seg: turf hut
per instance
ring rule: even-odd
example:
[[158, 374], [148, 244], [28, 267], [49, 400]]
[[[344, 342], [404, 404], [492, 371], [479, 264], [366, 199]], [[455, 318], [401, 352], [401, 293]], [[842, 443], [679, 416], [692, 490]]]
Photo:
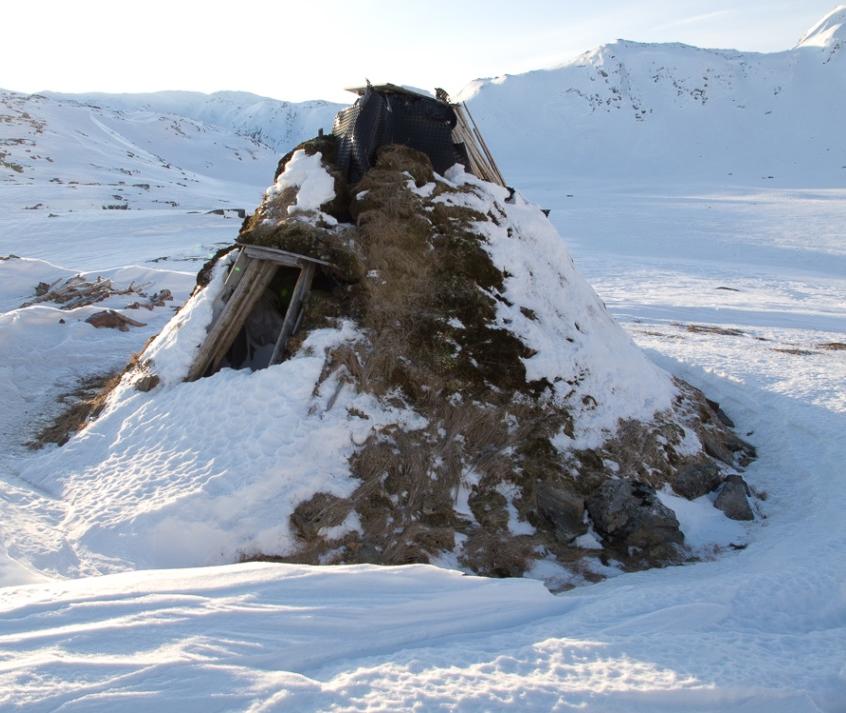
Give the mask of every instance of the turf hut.
[[[218, 253], [201, 271], [194, 294], [123, 379], [101, 419], [130, 419], [134, 430], [115, 447], [135, 449], [132, 456], [186, 479], [183, 492], [156, 511], [120, 525], [125, 548], [134, 536], [146, 544], [177, 529], [208, 543], [208, 561], [259, 558], [318, 563], [440, 563], [491, 576], [541, 575], [561, 586], [600, 577], [609, 565], [633, 569], [682, 561], [695, 556], [669, 503], [693, 500], [706, 509], [733, 497], [747, 506], [730, 512], [752, 517], [751, 500], [739, 473], [755, 451], [733, 433], [728, 417], [697, 390], [657, 367], [635, 346], [576, 270], [562, 240], [541, 210], [505, 185], [465, 107], [389, 85], [362, 88], [355, 106], [338, 114], [334, 133], [306, 141], [281, 159], [271, 186], [231, 247]], [[125, 490], [123, 475], [95, 469], [100, 487], [111, 477]]]

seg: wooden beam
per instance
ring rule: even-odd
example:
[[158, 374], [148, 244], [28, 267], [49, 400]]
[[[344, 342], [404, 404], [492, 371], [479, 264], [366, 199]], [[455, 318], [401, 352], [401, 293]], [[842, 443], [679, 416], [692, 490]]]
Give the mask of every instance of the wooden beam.
[[469, 169], [471, 173], [484, 180], [504, 186], [505, 182], [487, 145], [464, 102], [453, 105], [457, 119], [456, 126], [453, 131], [454, 141], [463, 143], [467, 152], [470, 163]]
[[269, 367], [282, 361], [287, 343], [299, 324], [304, 301], [310, 289], [316, 266], [310, 262], [304, 262], [292, 293], [282, 326], [269, 361]]
[[253, 245], [245, 245], [244, 249], [249, 257], [261, 260], [269, 260], [290, 267], [299, 267], [303, 261], [330, 267], [331, 263], [311, 257], [290, 252], [275, 248]]
[[218, 318], [223, 308], [235, 290], [242, 277], [248, 261], [248, 257], [242, 248], [240, 250], [235, 262], [230, 268], [229, 272], [226, 277], [223, 288], [213, 304], [213, 311], [212, 326]]
[[506, 187], [505, 181], [497, 165], [492, 153], [488, 147], [466, 103], [462, 102], [462, 108], [472, 126], [473, 130], [479, 141], [488, 162], [497, 177], [497, 181], [501, 186]]

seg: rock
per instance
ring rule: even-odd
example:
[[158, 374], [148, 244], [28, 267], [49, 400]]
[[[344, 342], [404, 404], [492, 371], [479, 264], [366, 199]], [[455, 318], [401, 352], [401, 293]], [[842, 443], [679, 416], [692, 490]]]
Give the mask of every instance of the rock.
[[138, 379], [134, 384], [134, 388], [140, 392], [148, 392], [155, 388], [160, 382], [160, 377], [155, 374], [147, 374]]
[[346, 518], [351, 508], [350, 502], [331, 494], [322, 492], [318, 492], [308, 500], [300, 502], [290, 516], [290, 523], [295, 533], [306, 541], [317, 537], [321, 528], [330, 528], [340, 525]]
[[552, 527], [555, 539], [565, 544], [572, 542], [575, 538], [587, 532], [587, 525], [582, 521], [585, 509], [584, 500], [577, 495], [561, 488], [557, 488], [547, 483], [541, 483], [536, 490], [536, 502], [537, 512], [548, 525]]
[[665, 549], [670, 545], [681, 545], [684, 538], [674, 513], [659, 501], [655, 489], [645, 483], [630, 480], [616, 479], [606, 481], [587, 502], [587, 508], [597, 532], [612, 544], [641, 548], [648, 552], [654, 549]]
[[754, 515], [748, 500], [748, 497], [751, 493], [743, 478], [738, 475], [730, 475], [725, 480], [715, 501], [714, 505], [726, 514], [730, 519], [739, 520], [754, 520]]
[[113, 310], [105, 310], [96, 313], [88, 317], [85, 321], [96, 328], [115, 328], [121, 331], [128, 331], [129, 326], [140, 327], [146, 326], [145, 324], [127, 317]]
[[699, 463], [690, 463], [679, 468], [675, 480], [672, 485], [673, 489], [677, 494], [690, 500], [695, 499], [712, 491], [720, 485], [722, 479], [719, 468], [713, 462], [708, 461]]
[[751, 444], [739, 437], [734, 433], [728, 432], [726, 436], [726, 443], [728, 447], [734, 454], [740, 466], [745, 467], [757, 458], [757, 449]]
[[713, 458], [732, 466], [738, 464], [744, 467], [757, 458], [757, 452], [754, 446], [745, 441], [730, 431], [709, 431], [700, 435], [705, 452]]
[[735, 425], [731, 418], [722, 410], [719, 403], [706, 398], [705, 400], [715, 413], [718, 419], [721, 423], [729, 428], [734, 428]]

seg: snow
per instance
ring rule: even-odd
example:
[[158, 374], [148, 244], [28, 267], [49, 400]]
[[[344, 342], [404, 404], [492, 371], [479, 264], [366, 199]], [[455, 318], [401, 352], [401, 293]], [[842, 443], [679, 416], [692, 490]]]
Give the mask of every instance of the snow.
[[843, 42], [846, 37], [846, 30], [844, 26], [846, 22], [846, 5], [839, 5], [804, 34], [796, 47], [830, 47]]
[[[287, 163], [284, 170], [268, 190], [266, 195], [273, 196], [280, 194], [287, 189], [296, 189], [296, 200], [288, 209], [289, 215], [307, 212], [320, 212], [320, 206], [330, 201], [335, 197], [334, 180], [322, 165], [322, 155], [319, 151], [309, 156], [303, 149], [294, 152], [291, 158]], [[324, 219], [335, 220], [326, 214], [321, 214]]]
[[697, 48], [679, 44], [647, 44], [621, 40], [601, 46], [557, 68], [470, 82], [457, 97], [467, 103], [508, 182], [526, 191], [528, 181], [556, 181], [563, 193], [574, 193], [570, 179], [623, 180], [633, 186], [653, 182], [674, 186], [676, 177], [683, 177], [683, 186], [698, 182], [737, 187], [762, 186], [784, 188], [839, 188], [846, 178], [846, 136], [839, 125], [846, 110], [846, 53], [842, 52], [844, 8], [840, 6], [800, 46], [788, 51], [766, 54]]
[[594, 291], [579, 273], [558, 233], [536, 205], [529, 203], [518, 194], [508, 201], [508, 190], [479, 180], [456, 165], [444, 176], [451, 184], [473, 186], [476, 192], [445, 193], [435, 200], [462, 205], [488, 213], [492, 201], [503, 214], [499, 223], [478, 223], [487, 240], [484, 246], [496, 267], [508, 275], [505, 280], [505, 301], [497, 302], [498, 326], [511, 330], [536, 354], [524, 361], [527, 378], [533, 380], [546, 378], [555, 385], [557, 397], [566, 401], [574, 417], [575, 438], [555, 441], [569, 448], [590, 448], [600, 446], [616, 429], [618, 420], [629, 418], [648, 420], [658, 411], [669, 408], [676, 392], [669, 375], [649, 361], [611, 317]]
[[[546, 207], [585, 280], [656, 366], [688, 380], [719, 402], [760, 454], [743, 476], [764, 499], [754, 523], [730, 523], [706, 503], [659, 495], [676, 512], [688, 541], [703, 552], [703, 562], [631, 574], [603, 566], [607, 580], [554, 596], [533, 580], [487, 580], [433, 567], [322, 567], [245, 563], [197, 569], [142, 569], [199, 562], [212, 545], [231, 559], [252, 543], [285, 542], [277, 512], [291, 494], [277, 461], [293, 458], [287, 435], [315, 431], [294, 466], [324, 478], [352, 446], [332, 440], [346, 403], [380, 418], [381, 411], [342, 389], [334, 408], [322, 413], [334, 383], [314, 396], [290, 385], [315, 379], [320, 351], [336, 340], [356, 338], [352, 325], [313, 336], [313, 352], [253, 375], [225, 370], [186, 389], [173, 372], [154, 393], [121, 390], [105, 416], [62, 448], [29, 453], [20, 446], [58, 394], [103, 365], [120, 365], [170, 318], [169, 306], [142, 315], [148, 326], [123, 333], [86, 326], [87, 307], [65, 312], [50, 304], [21, 308], [36, 283], [85, 272], [172, 289], [177, 303], [188, 299], [198, 262], [237, 232], [237, 222], [187, 210], [255, 204], [276, 158], [255, 159], [255, 180], [225, 181], [237, 135], [207, 128], [182, 137], [157, 118], [142, 131], [139, 113], [121, 115], [46, 99], [28, 104], [30, 116], [46, 117], [50, 131], [32, 136], [31, 153], [54, 158], [54, 164], [4, 145], [26, 169], [0, 172], [0, 251], [25, 258], [0, 261], [0, 580], [0, 708], [31, 710], [467, 711], [515, 709], [519, 711], [841, 713], [846, 709], [846, 478], [846, 353], [823, 345], [846, 342], [846, 190], [843, 183], [842, 76], [834, 42], [767, 56], [617, 42], [574, 67], [481, 83], [470, 107], [508, 177], [529, 200]], [[616, 81], [622, 56], [627, 71], [625, 97], [644, 98], [645, 118], [592, 108], [561, 79], [584, 73], [602, 88], [601, 67]], [[513, 128], [524, 103], [532, 108], [529, 136], [562, 136], [537, 150]], [[115, 190], [128, 192], [130, 211], [100, 209]], [[212, 165], [181, 173], [167, 146], [188, 159]], [[147, 152], [134, 152], [88, 118], [88, 113]], [[704, 105], [691, 94], [710, 67], [709, 99]], [[836, 13], [810, 35], [836, 40]], [[210, 463], [203, 450], [214, 439], [230, 449]], [[688, 330], [688, 325], [736, 329], [739, 335]], [[554, 578], [552, 563], [538, 563], [533, 576]], [[528, 206], [508, 206], [512, 219], [525, 219]], [[92, 150], [109, 156], [94, 168], [86, 158]], [[148, 462], [132, 449], [134, 441], [156, 456]], [[0, 124], [4, 139], [19, 135], [14, 125]], [[165, 156], [173, 168], [150, 163], [149, 155]], [[508, 260], [504, 238], [491, 254]], [[344, 493], [344, 477], [325, 482]], [[178, 200], [180, 208], [164, 207], [155, 200]], [[531, 231], [545, 247], [545, 228]]]
[[178, 316], [168, 322], [158, 334], [145, 352], [145, 358], [151, 362], [152, 370], [164, 384], [174, 384], [184, 379], [194, 361], [197, 352], [204, 340], [213, 315], [213, 304], [223, 287], [226, 269], [232, 263], [228, 256], [216, 263], [206, 289], [196, 292], [185, 302]]
[[713, 496], [706, 495], [691, 501], [675, 495], [670, 491], [664, 490], [658, 492], [659, 501], [674, 511], [685, 538], [685, 544], [693, 549], [698, 555], [707, 555], [709, 550], [728, 547], [745, 545], [748, 538], [747, 534], [748, 526], [727, 518], [713, 506]]
[[[337, 382], [329, 380], [316, 389], [327, 349], [361, 337], [348, 321], [335, 329], [317, 330], [307, 338], [301, 351], [282, 364], [255, 373], [226, 369], [191, 384], [168, 378], [155, 391], [143, 394], [126, 387], [117, 391], [99, 419], [64, 446], [31, 457], [18, 476], [62, 504], [62, 538], [35, 551], [13, 533], [8, 536], [20, 557], [31, 560], [39, 570], [65, 575], [113, 572], [133, 567], [182, 566], [231, 562], [252, 554], [285, 555], [294, 545], [287, 518], [297, 504], [317, 491], [348, 497], [356, 487], [347, 463], [355, 445], [386, 423], [400, 423], [411, 429], [422, 425], [419, 417], [377, 404], [371, 396], [356, 394], [346, 386], [332, 402]], [[225, 404], [225, 419], [218, 409], [209, 409], [208, 404]], [[367, 418], [352, 417], [348, 410], [355, 409]]]
[[260, 96], [247, 92], [220, 91], [210, 94], [182, 91], [164, 91], [138, 94], [110, 94], [96, 93], [78, 94], [44, 93], [50, 97], [113, 109], [128, 113], [145, 111], [170, 116], [190, 118], [207, 126], [224, 128], [231, 135], [248, 136], [281, 153], [288, 151], [291, 147], [316, 135], [319, 129], [331, 131], [334, 115], [346, 105], [322, 101], [289, 102]]

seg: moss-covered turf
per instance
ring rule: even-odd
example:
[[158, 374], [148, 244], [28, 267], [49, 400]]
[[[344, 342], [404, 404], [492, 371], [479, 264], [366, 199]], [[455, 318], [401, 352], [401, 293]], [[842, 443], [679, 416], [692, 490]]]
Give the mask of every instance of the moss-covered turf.
[[[677, 411], [657, 416], [653, 423], [622, 423], [618, 433], [600, 448], [563, 454], [552, 442], [558, 434], [574, 435], [571, 414], [548, 380], [529, 381], [524, 363], [534, 352], [496, 320], [498, 303], [506, 302], [505, 275], [489, 258], [480, 224], [504, 218], [444, 202], [442, 197], [474, 190], [436, 179], [427, 156], [404, 146], [381, 147], [372, 169], [353, 187], [334, 164], [336, 146], [332, 135], [311, 140], [296, 148], [320, 156], [335, 181], [336, 196], [318, 214], [289, 216], [287, 210], [296, 198], [294, 189], [269, 194], [243, 225], [237, 242], [277, 248], [332, 263], [319, 270], [298, 331], [290, 346], [294, 352], [309, 332], [350, 318], [366, 337], [328, 353], [321, 380], [331, 377], [386, 402], [407, 407], [425, 418], [427, 426], [409, 432], [395, 425], [376, 430], [352, 455], [349, 468], [360, 484], [348, 499], [319, 492], [296, 506], [289, 523], [299, 542], [298, 549], [280, 560], [317, 563], [370, 562], [389, 564], [430, 561], [444, 556], [455, 557], [468, 570], [492, 576], [519, 576], [538, 558], [550, 557], [587, 579], [595, 578], [583, 561], [587, 554], [574, 540], [588, 529], [582, 517], [585, 501], [618, 470], [656, 488], [673, 481], [680, 467], [708, 456], [681, 456], [678, 450], [686, 432], [677, 422], [680, 413], [717, 457], [733, 458], [732, 435], [700, 393], [682, 384]], [[607, 543], [602, 556], [633, 568], [682, 560], [686, 554], [676, 547], [633, 552], [622, 543]], [[355, 512], [361, 527], [338, 538], [326, 534]], [[226, 248], [201, 270], [197, 283], [206, 284], [213, 263], [232, 248]], [[516, 535], [512, 530], [515, 516], [532, 526]], [[294, 154], [293, 150], [279, 162], [277, 177]], [[266, 553], [245, 553], [246, 558], [267, 559]], [[435, 180], [433, 191], [413, 190]], [[523, 307], [528, 320], [538, 316]]]

